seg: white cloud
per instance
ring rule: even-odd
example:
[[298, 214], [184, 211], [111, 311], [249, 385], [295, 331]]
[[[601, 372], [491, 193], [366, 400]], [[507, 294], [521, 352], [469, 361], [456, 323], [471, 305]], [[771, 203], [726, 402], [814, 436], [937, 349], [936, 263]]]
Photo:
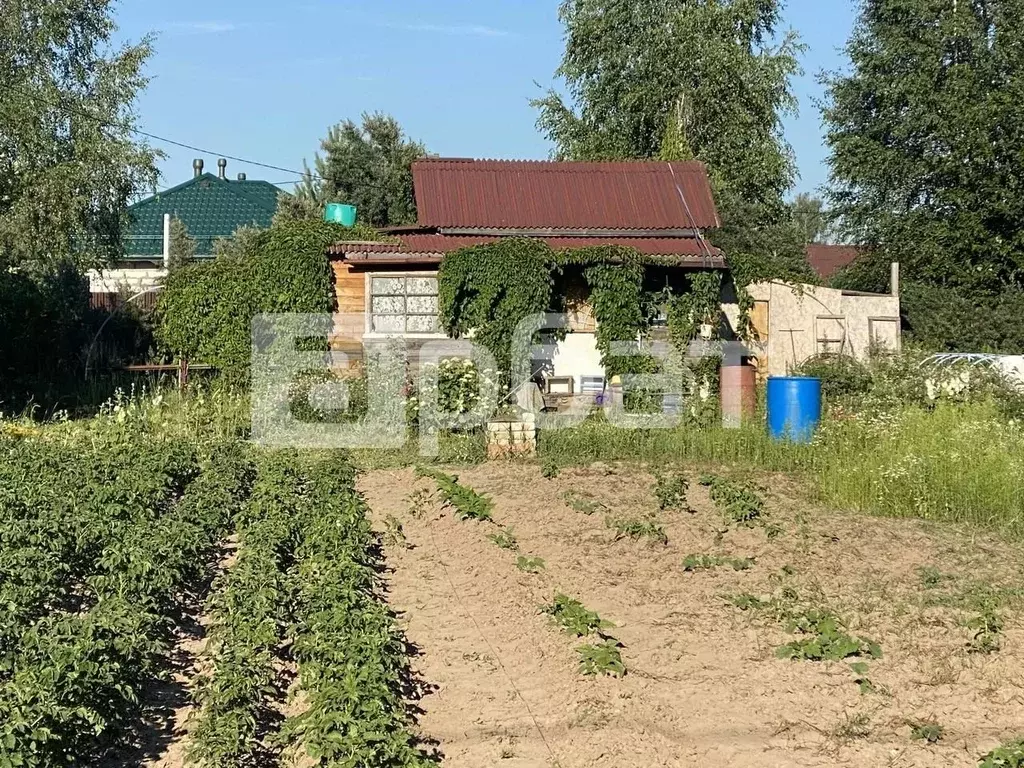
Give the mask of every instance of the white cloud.
[[446, 25], [430, 23], [386, 23], [382, 26], [410, 31], [426, 32], [449, 35], [484, 37], [505, 37], [511, 35], [509, 31], [482, 25]]

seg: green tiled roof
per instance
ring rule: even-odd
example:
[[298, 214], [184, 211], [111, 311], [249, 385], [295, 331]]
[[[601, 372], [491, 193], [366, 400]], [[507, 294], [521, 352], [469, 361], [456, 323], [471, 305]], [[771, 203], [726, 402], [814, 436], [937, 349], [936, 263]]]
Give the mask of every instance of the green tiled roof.
[[163, 249], [163, 218], [167, 213], [181, 220], [196, 243], [196, 254], [202, 256], [213, 254], [213, 242], [218, 238], [231, 236], [238, 227], [246, 225], [268, 227], [276, 210], [280, 189], [266, 181], [239, 181], [223, 179], [207, 173], [134, 204], [129, 209], [129, 227], [125, 245], [128, 258], [161, 256]]

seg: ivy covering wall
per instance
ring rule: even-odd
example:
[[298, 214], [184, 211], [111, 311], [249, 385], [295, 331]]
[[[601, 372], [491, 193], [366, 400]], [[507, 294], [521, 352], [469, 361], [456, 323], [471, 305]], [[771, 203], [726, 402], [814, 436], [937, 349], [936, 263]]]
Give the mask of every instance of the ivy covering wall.
[[[623, 374], [656, 372], [658, 363], [645, 353], [641, 341], [651, 329], [652, 321], [663, 307], [668, 307], [670, 336], [678, 348], [685, 349], [705, 322], [718, 328], [722, 272], [700, 271], [686, 274], [676, 269], [665, 269], [678, 263], [670, 258], [645, 256], [634, 249], [620, 246], [599, 246], [556, 252], [539, 240], [511, 239], [461, 250], [445, 257], [439, 272], [441, 323], [450, 336], [460, 337], [473, 330], [477, 339], [493, 353], [502, 371], [508, 371], [514, 331], [521, 320], [530, 314], [565, 310], [565, 287], [581, 275], [590, 290], [589, 302], [597, 322], [596, 343], [609, 377]], [[612, 348], [615, 341], [632, 346], [631, 354], [615, 355]], [[654, 272], [675, 276], [671, 281], [665, 276], [660, 286], [654, 278]]]
[[373, 230], [345, 228], [339, 225], [315, 220], [299, 220], [276, 225], [248, 239], [244, 252], [217, 258], [211, 262], [191, 264], [174, 271], [168, 276], [157, 303], [157, 339], [167, 354], [211, 365], [230, 378], [243, 381], [248, 375], [251, 348], [251, 325], [253, 316], [263, 313], [330, 313], [333, 306], [332, 282], [326, 252], [329, 245], [343, 240], [381, 239]]

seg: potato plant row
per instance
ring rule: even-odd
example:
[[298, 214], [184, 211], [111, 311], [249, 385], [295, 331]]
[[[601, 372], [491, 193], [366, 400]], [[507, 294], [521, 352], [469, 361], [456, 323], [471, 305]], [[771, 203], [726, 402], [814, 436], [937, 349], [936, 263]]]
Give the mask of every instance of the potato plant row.
[[410, 768], [435, 764], [432, 756], [422, 752], [408, 728], [412, 719], [404, 699], [415, 695], [408, 663], [409, 649], [381, 595], [379, 548], [370, 526], [366, 504], [354, 488], [354, 470], [340, 461], [323, 461], [310, 469], [310, 496], [303, 525], [303, 540], [297, 552], [295, 622], [291, 630], [294, 657], [298, 663], [301, 687], [308, 701], [307, 711], [285, 723], [284, 737], [325, 766], [372, 768]]
[[[404, 698], [410, 691], [407, 647], [380, 595], [377, 548], [364, 503], [354, 488], [354, 470], [343, 457], [308, 460], [287, 453], [265, 456], [250, 499], [239, 518], [240, 551], [238, 560], [217, 583], [210, 603], [215, 621], [209, 652], [213, 665], [213, 674], [198, 687], [199, 719], [191, 739], [190, 756], [200, 767], [215, 768], [277, 762], [281, 748], [315, 757], [319, 765], [402, 768], [434, 764], [417, 746], [408, 728], [411, 719]], [[287, 652], [297, 665], [305, 710], [276, 730], [272, 715], [280, 696], [275, 661]]]
[[[98, 763], [103, 753], [124, 740], [139, 717], [140, 693], [159, 673], [175, 620], [182, 610], [183, 590], [202, 575], [250, 481], [251, 467], [239, 445], [226, 446], [205, 462], [197, 462], [192, 448], [178, 444], [135, 445], [132, 453], [72, 451], [27, 442], [18, 446], [7, 445], [3, 473], [18, 484], [0, 499], [3, 535], [23, 550], [35, 547], [54, 570], [37, 576], [16, 571], [17, 558], [3, 560], [5, 590], [10, 585], [15, 610], [4, 619], [5, 643], [0, 684], [0, 766], [45, 766]], [[81, 474], [60, 475], [69, 468]]]
[[131, 451], [116, 447], [67, 446], [30, 440], [0, 439], [0, 681], [10, 672], [11, 655], [24, 631], [39, 619], [56, 611], [80, 613], [89, 609], [96, 599], [96, 588], [86, 583], [105, 569], [99, 561], [110, 554], [109, 549], [130, 527], [160, 518], [200, 471], [192, 448], [175, 442], [157, 444], [144, 451]]
[[194, 692], [199, 714], [189, 747], [189, 759], [197, 765], [215, 768], [267, 761], [268, 749], [264, 742], [275, 698], [276, 659], [289, 619], [290, 570], [299, 541], [306, 484], [296, 459], [280, 455], [262, 458], [250, 498], [238, 514], [239, 554], [236, 562], [215, 581], [208, 607], [213, 622], [206, 652], [212, 663], [213, 673], [201, 679]]

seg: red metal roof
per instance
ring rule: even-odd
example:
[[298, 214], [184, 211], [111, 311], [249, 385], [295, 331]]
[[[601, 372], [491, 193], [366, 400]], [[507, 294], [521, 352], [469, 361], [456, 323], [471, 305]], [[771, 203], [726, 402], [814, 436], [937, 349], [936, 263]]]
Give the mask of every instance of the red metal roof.
[[422, 227], [449, 228], [511, 228], [696, 229], [717, 228], [720, 224], [705, 165], [699, 162], [672, 163], [649, 161], [617, 162], [581, 162], [424, 159], [412, 164], [419, 223]]
[[[601, 245], [616, 245], [634, 248], [640, 252], [649, 255], [678, 256], [681, 262], [703, 263], [706, 257], [709, 266], [724, 266], [724, 260], [720, 251], [709, 244], [704, 248], [696, 238], [652, 238], [630, 237], [609, 238], [571, 237], [539, 237], [555, 250], [560, 250]], [[399, 243], [360, 243], [340, 242], [330, 247], [329, 252], [334, 255], [341, 255], [357, 253], [434, 256], [453, 252], [466, 247], [495, 242], [502, 239], [495, 236], [459, 236], [435, 234], [398, 235]]]
[[813, 243], [806, 246], [807, 258], [812, 268], [823, 279], [829, 278], [841, 269], [854, 261], [864, 251], [856, 246], [817, 244]]

